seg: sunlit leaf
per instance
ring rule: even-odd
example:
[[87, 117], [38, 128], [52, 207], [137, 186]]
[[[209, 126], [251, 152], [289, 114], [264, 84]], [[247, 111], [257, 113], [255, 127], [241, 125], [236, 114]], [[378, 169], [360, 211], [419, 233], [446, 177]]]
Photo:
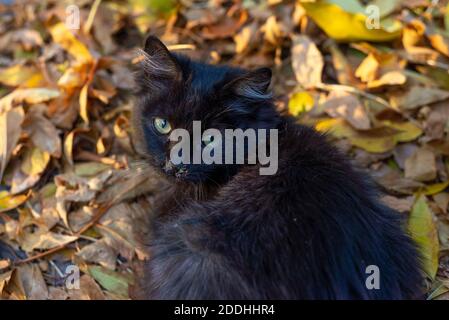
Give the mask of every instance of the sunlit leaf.
[[28, 196], [26, 195], [10, 195], [8, 192], [4, 191], [0, 191], [0, 212], [3, 212], [8, 211], [17, 207], [24, 203], [27, 200]]
[[[341, 41], [358, 41], [362, 40], [383, 42], [393, 40], [397, 38], [401, 35], [401, 31], [400, 24], [394, 27], [394, 32], [389, 32], [381, 28], [377, 29], [376, 28], [368, 29], [367, 26], [367, 17], [364, 13], [359, 13], [360, 8], [356, 10], [358, 13], [354, 13], [348, 12], [338, 5], [324, 1], [321, 1], [313, 3], [303, 2], [302, 4], [308, 14], [327, 34], [331, 38]], [[343, 6], [344, 1], [339, 1], [339, 4]]]
[[298, 92], [293, 94], [289, 101], [288, 105], [288, 109], [290, 113], [294, 116], [297, 116], [302, 113], [310, 111], [313, 107], [315, 102], [314, 103], [314, 99], [308, 92], [304, 91], [302, 92]]
[[76, 59], [81, 62], [92, 62], [93, 58], [86, 46], [77, 39], [73, 34], [71, 30], [67, 28], [66, 24], [62, 22], [56, 22], [49, 25], [48, 29], [55, 43], [57, 43], [63, 48], [67, 51]]
[[432, 279], [435, 277], [438, 267], [439, 242], [438, 239], [437, 230], [433, 219], [433, 215], [428, 205], [427, 204], [425, 196], [419, 196], [414, 205], [410, 214], [408, 229], [412, 237], [419, 246], [423, 261], [424, 270], [428, 276]]

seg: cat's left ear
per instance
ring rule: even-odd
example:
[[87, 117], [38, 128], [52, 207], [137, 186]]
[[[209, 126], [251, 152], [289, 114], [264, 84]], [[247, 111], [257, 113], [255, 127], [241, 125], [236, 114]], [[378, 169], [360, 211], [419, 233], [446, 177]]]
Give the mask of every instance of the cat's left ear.
[[165, 88], [169, 88], [173, 83], [182, 80], [182, 71], [175, 57], [170, 53], [168, 49], [157, 37], [149, 36], [145, 42], [143, 53], [143, 58], [141, 62], [141, 67], [140, 71], [137, 75], [137, 80], [144, 88], [160, 91]]
[[228, 83], [224, 88], [224, 92], [230, 93], [234, 95], [234, 97], [241, 98], [251, 101], [265, 100], [271, 98], [271, 94], [268, 89], [270, 85], [272, 73], [269, 68], [261, 68], [249, 72], [244, 75], [237, 78]]

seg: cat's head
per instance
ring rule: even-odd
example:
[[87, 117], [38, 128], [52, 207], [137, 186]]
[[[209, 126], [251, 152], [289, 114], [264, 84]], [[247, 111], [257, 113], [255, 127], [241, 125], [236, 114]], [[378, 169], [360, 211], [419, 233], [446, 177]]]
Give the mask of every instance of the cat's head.
[[[137, 102], [134, 109], [133, 118], [136, 145], [141, 154], [145, 155], [151, 165], [176, 178], [193, 182], [219, 182], [238, 171], [239, 165], [232, 164], [209, 164], [190, 161], [190, 164], [180, 163], [174, 164], [171, 160], [171, 151], [176, 143], [168, 139], [174, 129], [184, 129], [192, 135], [194, 121], [201, 121], [201, 130], [213, 128], [222, 132], [226, 129], [267, 129], [276, 128], [279, 122], [279, 116], [275, 109], [268, 89], [271, 78], [271, 71], [266, 68], [249, 71], [243, 69], [209, 65], [193, 61], [186, 57], [170, 52], [164, 44], [157, 38], [150, 36], [146, 41], [142, 54], [143, 58], [136, 73], [137, 93]], [[191, 158], [195, 148], [202, 149], [212, 141], [200, 141], [196, 143], [191, 139]], [[223, 148], [223, 159], [226, 152]]]

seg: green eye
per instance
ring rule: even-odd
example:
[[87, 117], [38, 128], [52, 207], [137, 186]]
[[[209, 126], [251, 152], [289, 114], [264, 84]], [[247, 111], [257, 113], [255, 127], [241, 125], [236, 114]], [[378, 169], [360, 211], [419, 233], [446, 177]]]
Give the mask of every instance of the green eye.
[[162, 134], [168, 134], [171, 130], [171, 126], [168, 120], [162, 118], [156, 117], [155, 119], [154, 117], [153, 124], [154, 126], [157, 131]]

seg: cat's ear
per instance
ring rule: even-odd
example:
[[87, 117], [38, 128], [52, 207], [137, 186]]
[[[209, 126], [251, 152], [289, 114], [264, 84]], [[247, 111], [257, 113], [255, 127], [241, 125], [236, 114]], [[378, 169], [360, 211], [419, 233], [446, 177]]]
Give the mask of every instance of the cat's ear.
[[233, 80], [224, 86], [224, 91], [227, 93], [233, 94], [235, 97], [253, 101], [261, 100], [265, 100], [271, 98], [271, 94], [268, 90], [271, 81], [272, 71], [268, 68], [261, 68], [249, 72]]
[[164, 85], [168, 85], [169, 82], [182, 80], [182, 71], [175, 58], [171, 54], [166, 46], [155, 36], [150, 36], [145, 40], [144, 50], [141, 51], [143, 57], [140, 64], [141, 70], [136, 76], [139, 77], [138, 82], [144, 85], [160, 89]]

